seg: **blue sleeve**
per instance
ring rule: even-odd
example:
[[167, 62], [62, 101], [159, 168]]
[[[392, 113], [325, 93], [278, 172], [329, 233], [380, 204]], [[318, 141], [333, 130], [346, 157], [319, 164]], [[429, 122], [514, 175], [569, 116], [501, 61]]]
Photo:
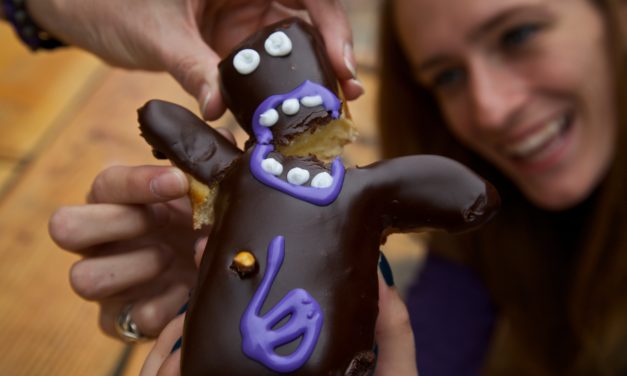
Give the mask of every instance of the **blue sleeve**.
[[421, 376], [455, 376], [476, 375], [480, 373], [489, 345], [495, 318], [495, 310], [486, 289], [476, 275], [469, 269], [429, 253], [421, 271], [408, 291], [406, 301], [410, 315], [415, 338], [418, 369]]

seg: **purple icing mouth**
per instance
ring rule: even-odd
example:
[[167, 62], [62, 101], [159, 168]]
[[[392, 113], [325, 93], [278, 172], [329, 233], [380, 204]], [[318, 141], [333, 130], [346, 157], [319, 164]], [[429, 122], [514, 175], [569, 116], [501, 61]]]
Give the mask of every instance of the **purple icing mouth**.
[[[263, 364], [274, 371], [282, 373], [292, 372], [303, 366], [311, 356], [318, 341], [323, 322], [323, 314], [319, 304], [308, 292], [300, 288], [289, 291], [283, 298], [264, 315], [259, 316], [264, 303], [283, 262], [285, 253], [284, 236], [277, 236], [271, 242], [268, 248], [267, 264], [265, 273], [261, 283], [244, 313], [240, 322], [240, 329], [242, 336], [242, 351], [249, 357]], [[275, 349], [295, 341], [303, 337], [297, 348], [291, 354], [283, 356], [276, 353]], [[273, 329], [277, 324], [289, 317], [288, 321], [279, 328]]]
[[285, 181], [266, 171], [262, 167], [262, 162], [274, 148], [271, 142], [273, 138], [271, 130], [260, 123], [261, 115], [270, 109], [274, 109], [288, 99], [297, 99], [310, 96], [319, 96], [326, 111], [330, 112], [333, 119], [339, 119], [341, 102], [330, 90], [320, 85], [307, 80], [291, 92], [270, 96], [259, 105], [254, 114], [252, 128], [257, 141], [252, 152], [250, 163], [251, 172], [255, 178], [267, 185], [294, 197], [316, 205], [325, 206], [333, 202], [338, 196], [341, 190], [345, 171], [340, 156], [333, 161], [331, 176], [333, 180], [331, 185], [325, 188], [297, 185]]

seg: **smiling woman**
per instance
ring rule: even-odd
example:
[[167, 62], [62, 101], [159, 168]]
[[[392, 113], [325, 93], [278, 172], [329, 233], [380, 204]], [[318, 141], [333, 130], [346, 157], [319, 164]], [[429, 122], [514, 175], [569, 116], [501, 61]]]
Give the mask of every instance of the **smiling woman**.
[[[388, 3], [383, 16], [380, 129], [387, 157], [420, 152], [442, 154], [457, 159], [489, 178], [497, 186], [504, 200], [503, 210], [495, 221], [480, 231], [457, 238], [435, 237], [432, 246], [433, 252], [470, 267], [478, 275], [499, 315], [484, 367], [488, 374], [528, 375], [619, 374], [627, 372], [627, 239], [624, 197], [626, 177], [627, 123], [623, 104], [627, 98], [627, 54], [618, 16], [625, 5], [613, 0], [476, 0], [400, 0]], [[442, 330], [452, 329], [444, 319], [413, 314], [419, 367], [422, 373], [438, 355], [421, 335], [421, 328], [442, 324]], [[412, 299], [427, 308], [424, 283], [413, 292]], [[461, 345], [451, 343], [447, 351], [454, 353]], [[469, 322], [482, 321], [470, 312]]]
[[[498, 167], [537, 205], [550, 209], [561, 209], [572, 206], [588, 195], [604, 174], [612, 156], [616, 125], [610, 85], [609, 61], [605, 52], [605, 32], [601, 15], [586, 1], [555, 2], [510, 0], [497, 2], [485, 1], [473, 5], [469, 11], [443, 0], [425, 11], [420, 2], [400, 1], [397, 10], [399, 38], [419, 82], [434, 92], [451, 132], [464, 144]], [[441, 25], [456, 25], [456, 32], [452, 33]], [[594, 79], [589, 79], [590, 72], [595, 72]], [[438, 13], [447, 18], [445, 23]]]

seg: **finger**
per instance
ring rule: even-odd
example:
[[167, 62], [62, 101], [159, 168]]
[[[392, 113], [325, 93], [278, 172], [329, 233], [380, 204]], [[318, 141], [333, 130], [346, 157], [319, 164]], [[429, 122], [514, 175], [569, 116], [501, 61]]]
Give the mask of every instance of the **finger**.
[[[119, 340], [121, 339], [116, 331], [115, 327], [115, 323], [118, 317], [124, 308], [128, 303], [122, 300], [117, 299], [117, 300], [99, 302], [100, 309], [99, 318], [99, 324], [100, 328], [103, 332], [111, 337], [115, 338]], [[132, 307], [131, 309], [131, 320], [132, 318]]]
[[183, 308], [186, 308], [186, 303], [189, 298], [189, 287], [183, 284], [178, 284], [171, 287], [162, 294], [160, 294], [148, 300], [144, 300], [136, 303], [133, 307], [132, 317], [140, 331], [142, 333], [150, 337], [156, 337], [164, 328], [167, 324], [179, 314], [185, 313]]
[[[166, 361], [171, 354], [171, 350], [176, 342], [182, 335], [185, 315], [179, 315], [167, 325], [159, 336], [153, 348], [148, 355], [140, 372], [140, 376], [153, 376], [159, 374], [159, 370]], [[169, 371], [171, 366], [168, 361], [167, 368]], [[176, 350], [174, 354], [180, 354], [180, 350]]]
[[100, 300], [117, 294], [131, 287], [142, 284], [155, 278], [168, 267], [173, 257], [172, 251], [165, 251], [162, 247], [156, 246], [95, 258], [85, 258], [75, 263], [70, 270], [70, 284], [76, 293], [87, 300]]
[[72, 206], [64, 207], [57, 210], [51, 217], [48, 224], [50, 236], [61, 248], [72, 251], [84, 251], [93, 246], [118, 241], [134, 238], [145, 234], [152, 230], [166, 225], [170, 220], [170, 212], [163, 207], [157, 206], [138, 206], [103, 204], [90, 204], [92, 205]]
[[379, 315], [377, 321], [375, 333], [376, 341], [379, 349], [375, 376], [385, 376], [402, 375], [406, 376], [417, 375], [414, 340], [407, 309], [396, 289], [388, 286], [382, 276], [379, 274]]
[[236, 141], [234, 136], [232, 132], [229, 130], [223, 127], [218, 127], [214, 129], [217, 131], [228, 140], [232, 143], [236, 145]]
[[352, 33], [346, 13], [340, 0], [302, 0], [306, 6], [311, 17], [313, 24], [318, 27], [323, 37], [331, 63], [340, 81], [352, 79], [357, 77], [356, 68], [356, 62], [353, 50], [352, 37]]
[[194, 246], [194, 258], [196, 266], [199, 267], [208, 241], [208, 237], [200, 237]]
[[[120, 315], [126, 307], [130, 305], [130, 318], [136, 325], [140, 333], [150, 338], [156, 338], [156, 335], [147, 335], [146, 330], [147, 325], [144, 320], [144, 317], [138, 314], [136, 307], [140, 306], [146, 301], [164, 294], [164, 291], [170, 291], [171, 282], [163, 279], [157, 279], [143, 285], [133, 287], [128, 290], [104, 300], [99, 301], [100, 308], [99, 321], [99, 325], [103, 332], [112, 337], [120, 339], [115, 327], [115, 323]], [[156, 310], [163, 307], [153, 307]], [[167, 322], [161, 325], [165, 326]]]
[[198, 73], [198, 77], [206, 77], [204, 82], [201, 84], [201, 88], [198, 90], [199, 94], [197, 95], [200, 113], [203, 118], [207, 120], [216, 120], [222, 116], [226, 110], [226, 106], [223, 100], [222, 95], [218, 87], [218, 77], [217, 64], [213, 69], [205, 73]]
[[365, 89], [362, 84], [360, 80], [355, 78], [356, 79], [352, 79], [340, 81], [340, 85], [345, 99], [351, 101], [349, 100], [354, 100], [358, 98], [365, 93]]
[[193, 28], [188, 27], [179, 29], [171, 35], [169, 43], [160, 43], [161, 52], [167, 70], [179, 83], [183, 88], [197, 99], [202, 117], [208, 120], [215, 120], [223, 114], [226, 108], [220, 93], [218, 75], [218, 65], [220, 58], [203, 40], [197, 27]]
[[188, 190], [188, 181], [184, 173], [177, 168], [166, 166], [137, 166], [133, 167], [123, 166], [113, 166], [102, 171], [95, 179], [87, 198], [88, 203], [114, 203], [133, 204], [162, 202], [168, 200], [184, 196]]
[[181, 353], [179, 349], [167, 357], [158, 372], [157, 376], [176, 376], [180, 375], [180, 369]]
[[287, 18], [296, 17], [300, 18], [310, 23], [311, 23], [311, 19], [306, 7], [301, 0], [278, 0], [271, 2], [269, 9], [264, 16], [263, 25], [269, 25], [283, 20]]
[[345, 99], [350, 100], [358, 99], [365, 91], [363, 86], [357, 78], [356, 61], [353, 48], [352, 33], [346, 13], [340, 1], [334, 0], [303, 0], [307, 7], [311, 16], [313, 22], [319, 29], [322, 35], [326, 45], [329, 58], [340, 83], [342, 90]]

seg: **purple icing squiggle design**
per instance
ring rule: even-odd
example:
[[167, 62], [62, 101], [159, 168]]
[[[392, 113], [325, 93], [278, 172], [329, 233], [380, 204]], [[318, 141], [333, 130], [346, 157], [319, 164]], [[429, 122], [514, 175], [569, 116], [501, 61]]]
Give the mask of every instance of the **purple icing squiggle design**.
[[[284, 257], [284, 236], [278, 236], [273, 239], [268, 248], [267, 266], [262, 282], [245, 311], [240, 322], [240, 329], [242, 336], [242, 347], [244, 354], [276, 372], [287, 373], [297, 370], [309, 359], [317, 343], [323, 323], [323, 315], [319, 304], [307, 291], [299, 288], [292, 290], [264, 315], [260, 316], [261, 309], [274, 281], [281, 267]], [[274, 350], [283, 345], [296, 341], [301, 336], [302, 340], [294, 352], [286, 356], [278, 355]], [[273, 329], [277, 324], [287, 317], [290, 319], [281, 327]]]
[[333, 202], [338, 196], [341, 190], [345, 171], [340, 156], [334, 160], [332, 166], [332, 173], [333, 181], [332, 185], [326, 188], [318, 188], [307, 186], [297, 186], [283, 180], [263, 170], [260, 164], [274, 148], [270, 143], [273, 138], [271, 130], [261, 125], [259, 120], [261, 115], [268, 110], [275, 108], [287, 99], [318, 95], [322, 98], [322, 103], [325, 109], [330, 112], [333, 119], [339, 118], [341, 102], [329, 89], [307, 80], [305, 82], [289, 93], [270, 96], [258, 106], [253, 116], [252, 128], [257, 141], [252, 153], [250, 164], [251, 171], [254, 177], [263, 183], [279, 190], [289, 195], [316, 205], [325, 206]]

